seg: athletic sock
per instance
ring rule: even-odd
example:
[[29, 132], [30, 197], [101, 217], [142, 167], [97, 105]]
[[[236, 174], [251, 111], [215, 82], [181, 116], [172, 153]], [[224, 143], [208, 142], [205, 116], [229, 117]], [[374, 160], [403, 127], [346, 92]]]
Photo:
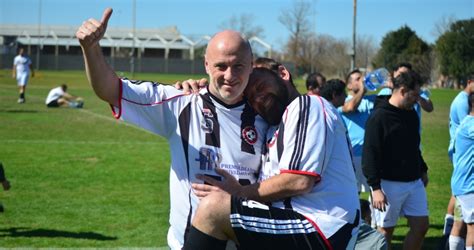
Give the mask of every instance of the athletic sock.
[[19, 97], [19, 98], [24, 99], [25, 95], [24, 93], [21, 93]]
[[450, 214], [446, 214], [445, 217], [445, 219], [443, 231], [443, 235], [449, 235], [451, 231], [454, 221], [454, 216]]
[[466, 250], [473, 250], [473, 246], [468, 246], [467, 245]]
[[183, 250], [225, 250], [227, 242], [226, 240], [220, 240], [204, 233], [199, 230], [193, 226], [192, 226], [190, 230], [187, 238], [184, 243]]
[[464, 239], [458, 236], [454, 236], [450, 235], [449, 238], [449, 249], [452, 250], [464, 250], [465, 248], [465, 244]]

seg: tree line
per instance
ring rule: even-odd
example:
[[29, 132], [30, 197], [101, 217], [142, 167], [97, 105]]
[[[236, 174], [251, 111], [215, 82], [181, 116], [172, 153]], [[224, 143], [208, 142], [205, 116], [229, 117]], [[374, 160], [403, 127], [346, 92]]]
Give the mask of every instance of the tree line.
[[[474, 18], [463, 20], [451, 19], [443, 21], [436, 26], [438, 39], [433, 44], [429, 44], [419, 37], [409, 26], [405, 25], [394, 31], [387, 32], [378, 46], [372, 36], [357, 36], [355, 53], [356, 53], [355, 67], [362, 68], [372, 68], [385, 67], [390, 70], [400, 62], [408, 62], [412, 64], [414, 69], [419, 72], [426, 82], [441, 87], [458, 87], [468, 73], [474, 72]], [[281, 12], [278, 21], [289, 31], [289, 37], [281, 51], [272, 53], [272, 57], [283, 62], [291, 62], [295, 68], [294, 74], [301, 75], [317, 71], [322, 73], [329, 77], [335, 77], [344, 78], [345, 74], [350, 71], [351, 50], [352, 42], [348, 39], [337, 39], [327, 34], [316, 34], [311, 27], [312, 5], [308, 0], [295, 0], [294, 5]], [[238, 30], [248, 37], [256, 36], [263, 37], [264, 30], [259, 26], [252, 25], [254, 18], [248, 14], [243, 14], [239, 17], [234, 15], [227, 21], [221, 24], [220, 28], [230, 28]]]

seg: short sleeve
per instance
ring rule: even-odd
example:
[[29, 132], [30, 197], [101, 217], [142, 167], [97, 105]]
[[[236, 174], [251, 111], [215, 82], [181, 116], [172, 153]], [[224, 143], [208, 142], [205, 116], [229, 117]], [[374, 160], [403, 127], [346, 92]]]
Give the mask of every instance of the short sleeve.
[[187, 102], [188, 98], [180, 91], [171, 86], [162, 85], [154, 82], [140, 81], [133, 81], [125, 79], [120, 80], [121, 89], [119, 107], [112, 107], [115, 117], [123, 120], [145, 129], [151, 132], [167, 137], [174, 131], [177, 125], [177, 118], [181, 109]]
[[319, 97], [302, 96], [294, 101], [288, 106], [283, 122], [285, 130], [283, 140], [284, 149], [282, 153], [281, 159], [279, 164], [281, 173], [288, 172], [312, 175], [317, 176], [321, 175], [324, 169], [326, 150], [327, 150], [326, 143], [326, 132], [325, 114], [323, 104]]

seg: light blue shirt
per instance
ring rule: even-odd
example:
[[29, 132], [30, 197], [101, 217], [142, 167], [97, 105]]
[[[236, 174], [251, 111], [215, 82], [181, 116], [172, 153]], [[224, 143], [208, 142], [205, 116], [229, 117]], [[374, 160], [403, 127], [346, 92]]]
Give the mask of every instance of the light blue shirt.
[[[357, 157], [358, 156], [362, 156], [362, 150], [364, 139], [365, 130], [365, 126], [366, 122], [374, 107], [374, 102], [377, 95], [365, 95], [362, 99], [356, 111], [348, 113], [342, 113], [342, 107], [338, 108], [338, 110], [342, 115], [343, 120], [348, 132], [351, 143], [353, 150], [353, 155]], [[346, 102], [352, 99], [353, 97], [349, 95], [346, 99]]]
[[461, 122], [455, 135], [454, 145], [453, 160], [454, 169], [452, 174], [451, 183], [452, 192], [456, 196], [470, 193], [474, 193], [474, 116], [468, 114]]
[[448, 149], [448, 154], [451, 160], [452, 158], [453, 150], [454, 146], [454, 142], [455, 134], [459, 125], [465, 116], [467, 116], [469, 112], [468, 99], [468, 93], [462, 90], [455, 98], [451, 104], [450, 109], [449, 131], [450, 135], [450, 141]]

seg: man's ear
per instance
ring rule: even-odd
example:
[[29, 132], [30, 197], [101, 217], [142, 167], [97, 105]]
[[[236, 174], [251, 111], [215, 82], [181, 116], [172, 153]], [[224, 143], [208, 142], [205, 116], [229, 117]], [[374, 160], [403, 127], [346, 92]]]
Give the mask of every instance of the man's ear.
[[290, 80], [290, 72], [287, 70], [285, 66], [281, 65], [278, 67], [278, 71], [280, 76], [283, 80], [288, 81]]
[[208, 68], [209, 66], [206, 56], [205, 54], [204, 59], [204, 63], [205, 69], [207, 74], [210, 74], [210, 72]]
[[400, 89], [400, 94], [401, 92], [402, 96], [405, 96], [406, 94], [409, 90], [409, 89], [402, 85], [399, 89]]

